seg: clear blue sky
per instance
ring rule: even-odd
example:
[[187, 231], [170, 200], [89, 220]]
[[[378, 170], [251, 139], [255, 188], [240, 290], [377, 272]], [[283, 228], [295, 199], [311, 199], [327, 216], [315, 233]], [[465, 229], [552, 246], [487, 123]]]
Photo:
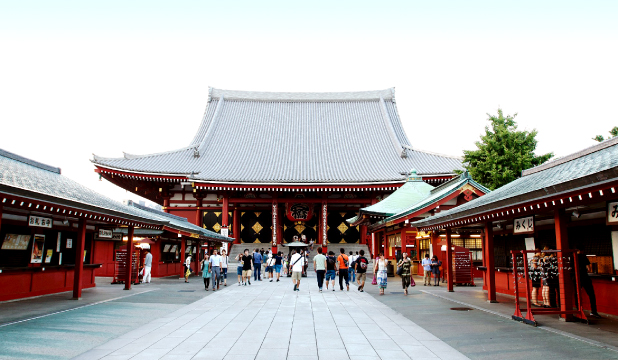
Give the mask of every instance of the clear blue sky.
[[228, 89], [274, 91], [334, 91], [379, 89], [396, 86], [397, 105], [409, 137], [416, 148], [454, 155], [471, 148], [486, 124], [487, 113], [502, 107], [506, 113], [519, 113], [517, 120], [521, 129], [538, 129], [539, 151], [564, 155], [593, 144], [591, 136], [604, 134], [618, 123], [614, 108], [618, 94], [618, 1], [254, 1], [0, 1], [0, 100], [0, 115], [3, 137], [0, 147], [63, 168], [65, 174], [97, 190], [119, 199], [129, 196], [105, 182], [98, 182], [89, 160], [92, 152], [104, 156], [121, 156], [123, 150], [132, 153], [160, 152], [187, 145], [198, 125], [206, 103], [208, 86]]

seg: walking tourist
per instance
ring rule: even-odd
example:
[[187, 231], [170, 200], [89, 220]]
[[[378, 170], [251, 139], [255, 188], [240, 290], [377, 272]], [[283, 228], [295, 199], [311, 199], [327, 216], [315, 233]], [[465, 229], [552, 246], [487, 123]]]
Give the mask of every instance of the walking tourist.
[[275, 260], [272, 256], [267, 259], [266, 270], [270, 282], [273, 282], [273, 277]]
[[253, 269], [253, 259], [252, 255], [249, 254], [249, 250], [245, 249], [241, 260], [243, 264], [243, 270], [242, 275], [243, 285], [246, 286], [248, 281], [249, 286], [250, 285], [251, 285], [250, 279], [251, 277], [251, 273]]
[[439, 286], [440, 280], [440, 267], [442, 266], [442, 262], [440, 261], [436, 255], [434, 255], [432, 259], [431, 270], [434, 277], [434, 286]]
[[366, 279], [366, 274], [368, 265], [368, 261], [364, 256], [364, 250], [360, 250], [360, 254], [357, 258], [355, 262], [356, 271], [358, 275], [357, 274], [357, 279], [358, 289], [360, 292], [364, 292], [364, 287]]
[[345, 251], [342, 247], [340, 250], [340, 254], [337, 259], [338, 270], [339, 274], [339, 279], [340, 291], [343, 291], [343, 281], [345, 280], [346, 287], [349, 292], [349, 280], [348, 276], [349, 260], [348, 256], [345, 253]]
[[218, 255], [218, 251], [215, 249], [212, 256], [210, 256], [209, 263], [210, 261], [212, 276], [212, 283], [213, 291], [218, 290], [220, 285], [221, 277], [221, 257], [222, 256]]
[[208, 255], [205, 255], [203, 260], [201, 261], [202, 273], [205, 289], [207, 292], [209, 289], [209, 284], [211, 276], [210, 268], [209, 257]]
[[229, 258], [225, 249], [221, 250], [221, 275], [223, 279], [224, 283], [224, 286], [227, 286], [227, 277]]
[[387, 267], [388, 263], [385, 258], [383, 253], [379, 253], [381, 254], [376, 259], [374, 266], [374, 274], [377, 278], [377, 282], [380, 291], [380, 295], [384, 295], [385, 290], [387, 287]]
[[294, 291], [299, 291], [300, 282], [302, 277], [302, 273], [304, 265], [304, 257], [299, 253], [294, 250], [292, 252], [292, 256], [290, 259], [290, 270], [292, 273], [292, 278], [294, 285]]
[[186, 283], [190, 282], [188, 280], [189, 276], [191, 273], [191, 267], [190, 269], [191, 263], [191, 259], [192, 261], [191, 255], [188, 255], [185, 260], [184, 267], [185, 273], [184, 271], [185, 279], [185, 283]]
[[348, 275], [350, 283], [351, 282], [355, 282], [356, 280], [355, 267], [355, 261], [356, 257], [354, 255], [352, 251], [350, 251], [349, 254], [348, 258], [349, 260]]
[[151, 253], [149, 249], [145, 249], [146, 253], [144, 261], [143, 283], [149, 283], [151, 282], [151, 278], [152, 258], [153, 258]]
[[398, 262], [397, 266], [401, 268], [401, 272], [402, 286], [404, 291], [404, 295], [408, 296], [408, 287], [410, 286], [411, 272], [411, 261], [407, 253], [404, 252], [402, 255], [402, 259]]
[[324, 279], [326, 271], [326, 258], [323, 254], [323, 250], [321, 247], [317, 249], [318, 254], [314, 256], [313, 260], [314, 270], [316, 273], [319, 292], [322, 292], [323, 284]]
[[422, 260], [422, 264], [424, 271], [424, 286], [431, 285], [431, 261], [429, 257], [429, 254], [425, 254], [425, 258]]
[[256, 248], [254, 253], [253, 256], [253, 263], [254, 281], [261, 281], [261, 269], [262, 261], [263, 257], [259, 250], [259, 249]]
[[241, 286], [243, 281], [242, 282], [243, 268], [243, 262], [242, 260], [243, 254], [241, 253], [234, 258], [238, 261], [237, 268], [238, 286]]
[[325, 278], [326, 284], [326, 289], [328, 290], [330, 280], [332, 287], [332, 291], [335, 291], [336, 266], [337, 259], [336, 261], [335, 255], [333, 251], [328, 252], [327, 262], [327, 266]]
[[279, 282], [281, 273], [283, 259], [282, 254], [282, 252], [278, 252], [274, 257], [275, 261], [275, 268], [276, 278], [276, 282]]

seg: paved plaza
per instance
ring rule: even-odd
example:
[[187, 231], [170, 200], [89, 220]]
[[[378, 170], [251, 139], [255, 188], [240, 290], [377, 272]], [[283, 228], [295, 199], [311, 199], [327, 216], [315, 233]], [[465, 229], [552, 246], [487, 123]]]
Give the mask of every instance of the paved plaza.
[[77, 359], [226, 359], [338, 359], [423, 359], [430, 358], [453, 359], [466, 359], [466, 357], [418, 325], [389, 308], [369, 294], [357, 292], [353, 286], [350, 291], [325, 291], [319, 294], [314, 278], [304, 279], [298, 292], [293, 292], [290, 280], [286, 278], [280, 283], [258, 282], [250, 286], [231, 286], [140, 327], [120, 337], [78, 356]]
[[[290, 278], [283, 278], [280, 283], [263, 281], [239, 287], [230, 276], [228, 287], [222, 287], [220, 292], [204, 291], [200, 278], [192, 278], [188, 284], [177, 278], [155, 278], [152, 284], [134, 286], [131, 291], [123, 291], [121, 285], [109, 285], [109, 279], [98, 278], [98, 287], [85, 290], [83, 300], [70, 302], [68, 293], [0, 304], [0, 359], [160, 359], [409, 359], [432, 358], [455, 359], [521, 359], [535, 357], [554, 359], [618, 359], [617, 323], [606, 317], [589, 325], [559, 322], [554, 315], [539, 319], [541, 326], [536, 328], [510, 320], [513, 299], [499, 297], [499, 304], [486, 304], [481, 287], [456, 287], [452, 294], [443, 287], [416, 286], [404, 297], [398, 278], [390, 278], [385, 296], [379, 296], [377, 286], [366, 285], [366, 293], [359, 293], [353, 284], [348, 291], [318, 291], [314, 275], [310, 272], [310, 277], [302, 280], [300, 292], [293, 292]], [[471, 311], [452, 311], [461, 307], [471, 307]]]

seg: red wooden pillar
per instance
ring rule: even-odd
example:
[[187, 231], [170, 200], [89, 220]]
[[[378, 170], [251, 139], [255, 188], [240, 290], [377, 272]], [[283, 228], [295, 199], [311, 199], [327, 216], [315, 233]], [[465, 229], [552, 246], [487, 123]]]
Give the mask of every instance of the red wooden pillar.
[[134, 226], [128, 226], [128, 236], [126, 248], [127, 256], [126, 255], [125, 266], [126, 271], [125, 278], [125, 285], [124, 290], [131, 290], [132, 261], [133, 251], [133, 246]]
[[484, 232], [483, 255], [483, 262], [487, 268], [485, 277], [487, 290], [487, 301], [491, 303], [497, 303], [496, 296], [495, 274], [494, 257], [494, 250], [493, 231], [493, 227], [492, 222], [486, 222]]
[[[559, 264], [559, 283], [560, 297], [559, 302], [561, 311], [573, 310], [573, 288], [570, 273], [564, 265], [568, 260], [564, 258], [569, 254], [557, 253]], [[564, 209], [554, 211], [556, 243], [556, 250], [564, 250], [569, 249], [567, 230], [567, 223], [568, 219]], [[567, 321], [573, 320], [573, 315], [562, 314], [561, 318]], [[574, 259], [570, 259], [571, 265]], [[554, 294], [550, 294], [550, 296], [555, 296]]]
[[360, 228], [360, 236], [361, 234], [360, 240], [360, 244], [367, 245], [367, 226], [365, 225], [360, 225], [359, 230]]
[[169, 213], [170, 199], [170, 197], [168, 196], [164, 196], [163, 199], [163, 205], [162, 210]]
[[73, 300], [78, 300], [81, 298], [82, 290], [83, 265], [84, 261], [85, 238], [86, 232], [86, 220], [80, 217], [79, 222], [77, 238], [77, 243], [75, 247], [75, 264], [74, 273], [73, 296]]
[[452, 229], [448, 228], [446, 230], [446, 242], [447, 244], [446, 255], [447, 277], [447, 284], [449, 292], [453, 292], [453, 276], [452, 253], [451, 230]]
[[185, 271], [184, 273], [184, 268], [183, 264], [185, 263], [186, 259], [186, 240], [183, 238], [181, 238], [181, 254], [180, 258], [182, 263], [181, 264], [181, 268], [182, 274], [181, 272], [181, 277], [184, 277]]
[[195, 273], [198, 274], [199, 274], [201, 269], [200, 268], [201, 245], [201, 241], [197, 240], [196, 243], [196, 251], [194, 255], [196, 257], [195, 268]]
[[223, 198], [222, 213], [222, 226], [224, 227], [228, 227], [229, 223], [229, 199], [227, 194], [225, 194]]
[[241, 242], [240, 217], [240, 213], [238, 208], [238, 204], [237, 203], [233, 212], [233, 237], [235, 238], [234, 243], [235, 244], [240, 244]]
[[272, 219], [271, 242], [271, 249], [273, 253], [276, 253], [278, 249], [277, 246], [278, 246], [279, 228], [279, 223], [280, 219], [278, 217], [278, 212], [279, 212], [277, 199], [275, 198], [272, 203], [271, 210], [272, 208]]
[[202, 227], [203, 225], [202, 208], [203, 202], [202, 204], [203, 198], [200, 196], [196, 195], [196, 204], [195, 225]]

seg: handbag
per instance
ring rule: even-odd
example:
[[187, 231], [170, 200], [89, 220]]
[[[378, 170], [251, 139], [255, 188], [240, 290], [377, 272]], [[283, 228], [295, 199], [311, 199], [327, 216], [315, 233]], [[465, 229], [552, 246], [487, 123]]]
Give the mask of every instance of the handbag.
[[403, 267], [401, 266], [400, 265], [397, 269], [397, 270], [396, 274], [400, 276], [401, 276], [403, 271]]
[[413, 287], [416, 285], [414, 278], [411, 276], [410, 277], [410, 286]]
[[377, 285], [377, 276], [374, 276], [371, 283], [373, 285]]

